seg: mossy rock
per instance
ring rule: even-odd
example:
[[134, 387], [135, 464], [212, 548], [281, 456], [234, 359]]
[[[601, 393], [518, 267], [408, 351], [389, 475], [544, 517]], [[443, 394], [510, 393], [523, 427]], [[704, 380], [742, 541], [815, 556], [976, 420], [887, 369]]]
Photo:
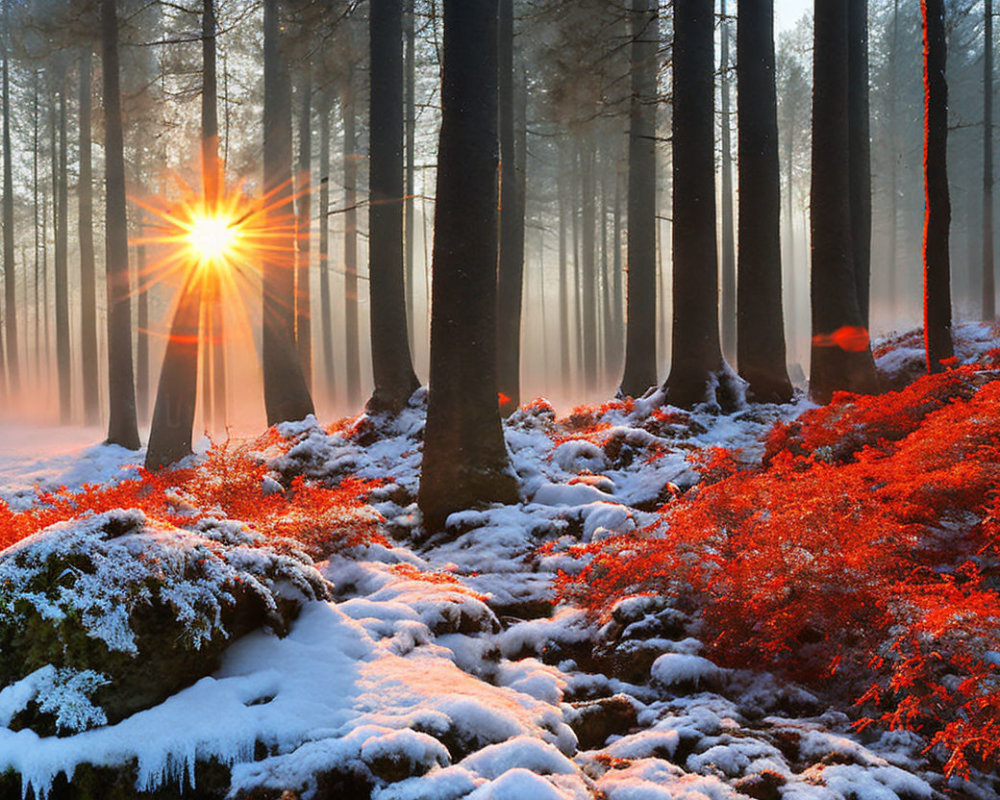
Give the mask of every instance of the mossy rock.
[[0, 688], [19, 683], [20, 708], [0, 710], [0, 723], [16, 730], [27, 726], [41, 735], [72, 733], [107, 722], [113, 723], [159, 702], [217, 669], [223, 652], [233, 640], [266, 624], [282, 636], [305, 600], [327, 598], [330, 589], [308, 559], [286, 544], [270, 542], [232, 522], [202, 522], [193, 531], [149, 523], [139, 510], [119, 510], [55, 525], [3, 551], [0, 562]]

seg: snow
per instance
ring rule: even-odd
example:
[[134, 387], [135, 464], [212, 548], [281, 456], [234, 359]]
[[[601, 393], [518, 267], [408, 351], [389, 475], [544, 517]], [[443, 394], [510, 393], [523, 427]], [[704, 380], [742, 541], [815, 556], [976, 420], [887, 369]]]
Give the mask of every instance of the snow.
[[[929, 798], [946, 784], [928, 770], [919, 738], [897, 732], [861, 739], [843, 714], [825, 712], [822, 701], [804, 689], [753, 669], [723, 670], [706, 657], [696, 626], [671, 637], [639, 633], [665, 606], [657, 597], [626, 598], [613, 611], [622, 644], [650, 648], [652, 665], [637, 686], [597, 670], [588, 660], [611, 634], [573, 606], [551, 606], [555, 572], [570, 565], [558, 551], [542, 556], [537, 547], [548, 542], [573, 544], [640, 532], [657, 517], [649, 510], [699, 480], [687, 457], [710, 445], [739, 450], [747, 463], [761, 457], [763, 433], [811, 406], [807, 400], [718, 414], [705, 408], [655, 421], [664, 397], [657, 390], [628, 408], [612, 407], [600, 416], [602, 434], [615, 439], [628, 455], [576, 438], [554, 446], [554, 415], [542, 407], [520, 410], [505, 424], [505, 436], [520, 483], [522, 503], [455, 513], [448, 520], [454, 538], [412, 543], [426, 393], [418, 392], [397, 419], [360, 418], [331, 434], [313, 419], [280, 428], [294, 443], [285, 455], [269, 454], [275, 474], [328, 478], [349, 474], [387, 482], [372, 500], [399, 544], [361, 547], [316, 566], [334, 587], [332, 600], [307, 602], [284, 638], [260, 629], [229, 645], [219, 669], [157, 705], [107, 726], [89, 699], [104, 676], [45, 667], [0, 690], [0, 723], [5, 724], [33, 698], [51, 705], [65, 731], [92, 728], [57, 738], [0, 727], [0, 772], [9, 767], [22, 775], [25, 788], [45, 797], [57, 775], [84, 763], [105, 767], [135, 761], [138, 792], [171, 783], [193, 785], [195, 762], [213, 757], [231, 767], [231, 794], [254, 789], [291, 790], [305, 800], [318, 796], [323, 773], [362, 775], [376, 800], [581, 800], [601, 794], [609, 800], [739, 800], [741, 782], [767, 775], [779, 781], [782, 800], [905, 800]], [[5, 423], [0, 436], [11, 433], [0, 463], [0, 497], [22, 506], [32, 501], [31, 488], [118, 480], [141, 455], [99, 445], [93, 431], [45, 432], [35, 440]], [[134, 521], [147, 535], [102, 540], [99, 517], [62, 526], [51, 547], [86, 547], [105, 561], [79, 585], [87, 596], [24, 596], [47, 614], [58, 616], [71, 607], [88, 616], [92, 636], [127, 651], [131, 634], [114, 598], [126, 571], [115, 560], [142, 547], [163, 548], [180, 537], [211, 542], [222, 533], [149, 529], [138, 515]], [[638, 712], [633, 723], [613, 731], [599, 748], [581, 751], [573, 728], [582, 716], [574, 706], [619, 694]], [[176, 584], [161, 590], [183, 620], [206, 606], [198, 585]], [[964, 360], [996, 343], [981, 329], [969, 329], [959, 354]], [[234, 544], [233, 569], [254, 565], [256, 550]], [[882, 370], [902, 368], [912, 355], [900, 349], [879, 360]], [[0, 565], [0, 586], [26, 577]]]

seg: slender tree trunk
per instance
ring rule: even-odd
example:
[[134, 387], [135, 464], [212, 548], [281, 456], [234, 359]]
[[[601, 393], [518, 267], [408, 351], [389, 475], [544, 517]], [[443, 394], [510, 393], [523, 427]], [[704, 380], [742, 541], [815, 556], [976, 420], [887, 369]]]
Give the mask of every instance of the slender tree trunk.
[[589, 394], [595, 393], [598, 386], [598, 345], [597, 284], [598, 278], [596, 266], [596, 207], [595, 156], [592, 133], [585, 137], [581, 151], [582, 247], [582, 316], [583, 375], [585, 391]]
[[781, 208], [773, 26], [773, 0], [739, 0], [737, 37], [739, 212], [737, 331], [739, 374], [747, 381], [750, 398], [760, 402], [786, 402], [792, 398], [792, 387], [787, 373], [782, 298], [780, 219]]
[[97, 425], [100, 421], [96, 292], [96, 275], [93, 230], [93, 187], [91, 147], [91, 136], [92, 58], [91, 47], [88, 43], [81, 46], [79, 64], [79, 154], [78, 231], [80, 254], [81, 332], [81, 349], [84, 413], [85, 425]]
[[658, 6], [647, 0], [632, 0], [630, 16], [631, 28], [631, 82], [632, 90], [630, 110], [628, 194], [627, 205], [627, 296], [625, 366], [619, 393], [625, 396], [640, 396], [657, 383], [656, 352], [656, 170], [655, 137], [656, 133], [657, 51], [659, 41]]
[[499, 0], [499, 136], [500, 158], [500, 230], [498, 279], [497, 384], [501, 396], [500, 411], [504, 417], [520, 407], [520, 360], [524, 251], [524, 210], [521, 202], [520, 185], [523, 168], [516, 155], [515, 136], [514, 35], [513, 0]]
[[415, 0], [406, 0], [406, 9], [404, 19], [405, 52], [404, 57], [405, 87], [405, 201], [404, 205], [405, 275], [405, 284], [407, 288], [407, 316], [409, 339], [412, 357], [416, 356], [416, 341], [415, 326], [416, 304], [415, 267], [414, 261], [416, 224], [415, 226], [415, 165], [416, 106], [415, 102], [416, 82], [415, 49], [416, 40], [415, 23]]
[[268, 425], [300, 419], [315, 413], [295, 347], [295, 274], [294, 270], [295, 222], [291, 190], [292, 152], [291, 119], [291, 86], [288, 69], [281, 48], [278, 0], [264, 0], [264, 142], [263, 155], [264, 191], [269, 198], [267, 220], [275, 246], [263, 257], [262, 279], [263, 291], [263, 335], [262, 339], [264, 392]]
[[869, 90], [868, 27], [867, 18], [868, 0], [848, 0], [849, 6], [848, 82], [849, 148], [849, 172], [853, 259], [856, 291], [863, 327], [869, 329], [871, 238], [872, 225]]
[[505, 446], [498, 410], [496, 387], [497, 143], [497, 0], [446, 0], [444, 4], [444, 60], [442, 86], [442, 122], [438, 158], [438, 187], [434, 237], [430, 388], [419, 497], [426, 532], [442, 530], [449, 513], [488, 502], [512, 503], [517, 501], [517, 487]]
[[[150, 356], [149, 333], [150, 324], [149, 303], [149, 287], [143, 280], [146, 274], [147, 260], [147, 245], [139, 244], [136, 249], [136, 270], [140, 281], [136, 288], [137, 297], [136, 310], [137, 314], [136, 361], [135, 365], [136, 382], [137, 421], [143, 425], [149, 420], [150, 400]], [[137, 227], [140, 239], [144, 236], [144, 219], [141, 211], [138, 212]]]
[[864, 319], [859, 305], [854, 261], [851, 174], [849, 102], [849, 3], [824, 2], [816, 4], [814, 59], [812, 174], [810, 211], [812, 275], [811, 288], [813, 329], [812, 336], [810, 394], [818, 402], [827, 403], [835, 390], [869, 393], [877, 391], [877, 380]]
[[297, 186], [298, 244], [296, 265], [296, 341], [300, 360], [307, 386], [312, 387], [313, 383], [311, 315], [311, 212], [312, 190], [311, 184], [312, 156], [311, 111], [312, 80], [309, 67], [305, 66], [300, 80], [299, 157]]
[[673, 59], [674, 82], [673, 141], [673, 300], [674, 304], [671, 369], [665, 385], [667, 403], [687, 408], [705, 402], [731, 407], [735, 397], [730, 375], [722, 357], [719, 335], [718, 278], [714, 152], [713, 0], [674, 0], [675, 33]]
[[10, 35], [9, 4], [4, 4], [3, 15], [3, 30], [0, 34], [3, 45], [2, 97], [3, 111], [3, 127], [2, 131], [4, 168], [3, 187], [3, 253], [5, 306], [4, 325], [8, 387], [11, 395], [19, 392], [20, 374], [15, 278], [13, 168], [10, 123], [10, 102], [9, 69], [10, 54], [9, 39]]
[[613, 228], [612, 236], [613, 248], [612, 302], [613, 306], [612, 339], [613, 347], [611, 361], [611, 371], [616, 378], [622, 374], [624, 351], [624, 335], [623, 302], [624, 298], [622, 252], [622, 208], [623, 184], [627, 173], [620, 164], [616, 169]]
[[38, 72], [33, 73], [32, 117], [32, 168], [33, 180], [32, 184], [34, 243], [34, 375], [37, 387], [40, 382], [42, 371], [41, 348], [41, 320], [42, 310], [40, 302], [42, 230], [39, 225], [39, 156], [40, 146], [38, 80]]
[[720, 61], [720, 98], [721, 170], [721, 313], [722, 349], [725, 358], [730, 361], [737, 356], [737, 295], [736, 258], [734, 237], [732, 155], [731, 134], [731, 96], [729, 76], [729, 29], [726, 0], [721, 0]]
[[897, 276], [899, 271], [898, 254], [898, 161], [900, 157], [897, 127], [897, 99], [899, 91], [898, 71], [899, 49], [899, 0], [894, 0], [891, 24], [891, 51], [888, 64], [889, 72], [888, 144], [889, 152], [888, 179], [889, 194], [888, 203], [889, 228], [887, 239], [887, 252], [888, 256], [887, 271], [887, 298], [890, 315], [890, 322], [895, 323], [897, 304]]
[[345, 288], [345, 340], [346, 386], [348, 408], [352, 413], [361, 403], [359, 327], [358, 322], [357, 226], [357, 163], [356, 120], [353, 69], [349, 68], [341, 104], [343, 118], [345, 215], [344, 228]]
[[949, 237], [951, 214], [947, 168], [948, 101], [945, 9], [943, 0], [922, 0], [925, 104], [924, 153], [925, 214], [923, 248], [924, 282], [924, 318], [927, 367], [930, 373], [944, 370], [942, 362], [952, 357]]
[[367, 406], [370, 411], [396, 413], [402, 410], [419, 384], [413, 369], [407, 334], [403, 240], [404, 150], [402, 28], [402, 0], [370, 0], [371, 82], [370, 106], [371, 126], [369, 232], [369, 274], [372, 362], [375, 388]]
[[559, 271], [559, 334], [561, 377], [561, 384], [563, 391], [568, 391], [572, 378], [572, 371], [570, 347], [569, 288], [567, 226], [568, 206], [565, 185], [565, 171], [563, 168], [558, 190], [559, 218], [559, 241], [558, 245]]
[[981, 313], [983, 321], [992, 322], [996, 318], [993, 237], [993, 114], [992, 110], [993, 88], [993, 33], [992, 0], [984, 0], [984, 59], [983, 82], [983, 171], [982, 214], [982, 282]]
[[318, 110], [320, 143], [319, 154], [319, 171], [320, 183], [318, 216], [319, 220], [319, 253], [321, 308], [321, 323], [324, 365], [324, 385], [328, 402], [333, 399], [335, 382], [333, 348], [332, 302], [331, 294], [329, 260], [330, 136], [330, 96], [325, 88], [319, 95], [320, 102]]
[[58, 166], [55, 229], [55, 303], [56, 347], [60, 418], [62, 425], [71, 422], [72, 408], [72, 371], [70, 342], [68, 267], [68, 181], [67, 158], [67, 105], [66, 101], [67, 79], [65, 67], [61, 67], [58, 74], [59, 99], [58, 112]]
[[105, 126], [106, 174], [106, 267], [108, 300], [109, 424], [108, 443], [135, 450], [140, 446], [137, 426], [131, 336], [132, 331], [126, 211], [124, 152], [119, 84], [117, 0], [101, 0], [103, 94]]
[[601, 301], [603, 334], [602, 345], [602, 378], [613, 379], [617, 385], [618, 376], [614, 366], [614, 316], [612, 294], [611, 260], [609, 256], [608, 227], [609, 203], [608, 194], [608, 171], [604, 168], [601, 183], [601, 202], [599, 236], [601, 244]]

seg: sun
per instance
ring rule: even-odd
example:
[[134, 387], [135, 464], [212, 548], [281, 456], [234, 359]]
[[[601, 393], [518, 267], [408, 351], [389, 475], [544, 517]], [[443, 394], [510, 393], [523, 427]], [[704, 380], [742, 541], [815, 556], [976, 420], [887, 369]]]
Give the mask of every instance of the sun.
[[216, 213], [205, 215], [193, 215], [187, 225], [188, 230], [184, 238], [193, 258], [201, 265], [216, 265], [231, 260], [239, 244], [240, 233], [235, 220], [223, 214]]

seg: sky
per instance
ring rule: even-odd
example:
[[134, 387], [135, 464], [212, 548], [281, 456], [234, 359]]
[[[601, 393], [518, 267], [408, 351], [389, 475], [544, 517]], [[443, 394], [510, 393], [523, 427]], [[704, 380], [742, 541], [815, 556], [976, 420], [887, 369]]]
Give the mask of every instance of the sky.
[[812, 0], [775, 0], [775, 22], [776, 30], [780, 31], [792, 28], [801, 16], [809, 10], [813, 6]]

